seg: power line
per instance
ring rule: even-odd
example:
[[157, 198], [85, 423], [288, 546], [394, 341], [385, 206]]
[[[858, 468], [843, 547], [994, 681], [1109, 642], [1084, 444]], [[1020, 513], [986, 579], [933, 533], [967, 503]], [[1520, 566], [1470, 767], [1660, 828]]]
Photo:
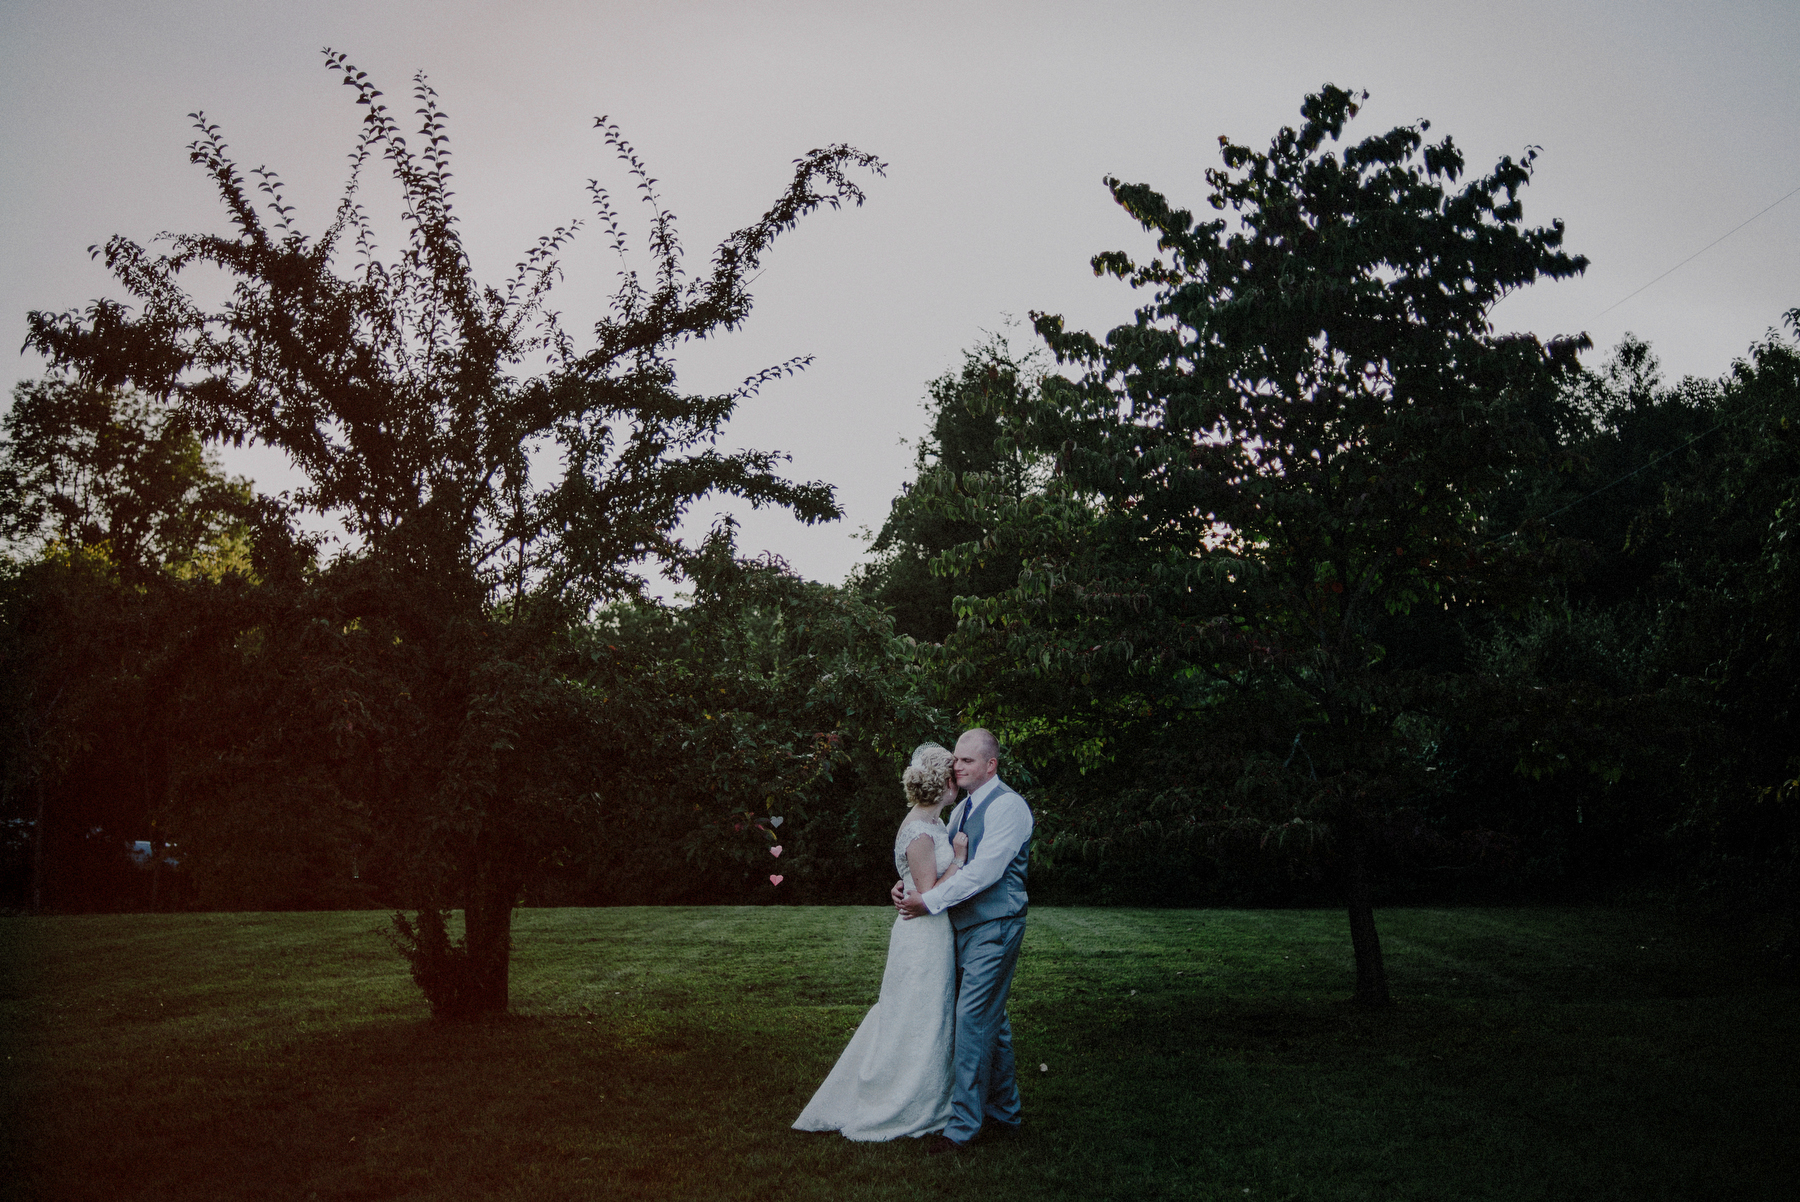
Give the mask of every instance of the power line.
[[[1527, 519], [1547, 523], [1552, 519], [1603, 493], [1663, 461], [1690, 448], [1699, 441], [1729, 424], [1729, 419], [1722, 419], [1710, 428], [1690, 438], [1683, 444], [1664, 453], [1617, 478], [1538, 519]], [[1503, 543], [1524, 532], [1525, 527], [1522, 523], [1520, 527], [1495, 540], [1493, 546]]]
[[[1600, 487], [1555, 510], [1538, 520], [1546, 522], [1605, 492], [1663, 461], [1690, 448], [1697, 442], [1722, 428], [1728, 423], [1728, 419], [1723, 419], [1710, 428], [1694, 436], [1681, 445], [1664, 453]], [[1637, 289], [1600, 312], [1596, 318], [1620, 306], [1758, 219], [1786, 200], [1800, 193], [1800, 187], [1796, 187], [1767, 206]], [[1522, 526], [1499, 541], [1505, 541], [1523, 531]]]
[[1546, 522], [1623, 482], [1672, 456], [1684, 451], [1699, 441], [1727, 425], [1727, 420], [1722, 420], [1710, 428], [1694, 436], [1682, 445], [1664, 453], [1601, 487], [1551, 512], [1539, 520]]
[[[1681, 445], [1664, 453], [1600, 487], [1555, 510], [1538, 520], [1546, 522], [1605, 492], [1663, 461], [1690, 448], [1697, 442], [1722, 428], [1728, 423], [1728, 419], [1723, 419], [1710, 428], [1694, 436]], [[1796, 187], [1781, 197], [1664, 272], [1596, 315], [1601, 316], [1623, 304], [1764, 215], [1778, 205], [1800, 192], [1800, 187]], [[1522, 526], [1499, 541], [1505, 541], [1522, 532]]]
[[1796, 187], [1766, 207], [1650, 281], [1596, 314], [1596, 318], [1602, 316], [1623, 304], [1737, 232], [1791, 197], [1800, 192], [1800, 187]]

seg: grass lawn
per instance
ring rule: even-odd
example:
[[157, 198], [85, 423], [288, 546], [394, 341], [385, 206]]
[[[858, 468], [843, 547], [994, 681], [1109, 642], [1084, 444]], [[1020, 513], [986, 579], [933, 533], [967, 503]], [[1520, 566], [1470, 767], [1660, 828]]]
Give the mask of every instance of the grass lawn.
[[1379, 914], [1398, 1006], [1379, 1016], [1350, 1010], [1347, 925], [1339, 912], [1034, 909], [1011, 1001], [1028, 1124], [1022, 1139], [929, 1159], [915, 1140], [869, 1146], [788, 1129], [876, 995], [892, 913], [884, 908], [522, 910], [517, 919], [512, 1017], [480, 1024], [434, 1025], [370, 913], [95, 916], [0, 920], [0, 1033], [7, 1065], [0, 1111], [0, 1191], [40, 1199], [933, 1199], [1789, 1199], [1800, 1196], [1800, 989], [1760, 978], [1744, 941], [1648, 912], [1582, 909], [1395, 910]]

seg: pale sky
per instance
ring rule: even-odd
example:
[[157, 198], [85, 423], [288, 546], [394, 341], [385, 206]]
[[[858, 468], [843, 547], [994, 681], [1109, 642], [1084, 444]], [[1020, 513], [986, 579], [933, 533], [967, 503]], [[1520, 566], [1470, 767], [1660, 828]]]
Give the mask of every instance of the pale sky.
[[[541, 232], [586, 213], [584, 181], [629, 185], [592, 126], [601, 113], [617, 122], [656, 177], [696, 270], [722, 235], [755, 219], [787, 183], [793, 159], [815, 146], [848, 141], [890, 164], [862, 209], [816, 214], [774, 246], [746, 329], [685, 356], [684, 386], [714, 389], [795, 354], [816, 356], [804, 375], [770, 386], [732, 422], [731, 443], [791, 452], [793, 476], [835, 483], [847, 519], [808, 530], [784, 515], [744, 516], [743, 550], [774, 549], [810, 578], [839, 581], [862, 554], [857, 528], [879, 526], [912, 461], [901, 441], [922, 432], [924, 387], [987, 331], [1045, 309], [1098, 333], [1128, 319], [1134, 295], [1088, 270], [1094, 252], [1145, 244], [1100, 184], [1106, 173], [1149, 183], [1195, 209], [1221, 133], [1260, 147], [1324, 81], [1371, 91], [1353, 139], [1424, 117], [1464, 148], [1472, 173], [1533, 144], [1543, 149], [1525, 204], [1529, 223], [1567, 222], [1568, 248], [1593, 260], [1585, 277], [1512, 296], [1494, 313], [1500, 328], [1593, 336], [1593, 364], [1628, 330], [1651, 341], [1670, 375], [1718, 376], [1800, 300], [1800, 195], [1786, 201], [1626, 303], [1609, 307], [1800, 185], [1800, 3], [1773, 2], [1259, 3], [681, 3], [0, 0], [0, 323], [19, 347], [28, 309], [66, 310], [114, 290], [85, 248], [110, 236], [223, 228], [222, 210], [204, 175], [185, 160], [195, 109], [219, 124], [243, 167], [265, 164], [282, 174], [308, 234], [326, 225], [340, 190], [360, 115], [319, 49], [343, 49], [407, 115], [412, 73], [425, 70], [448, 113], [464, 232], [481, 278], [499, 281]], [[568, 256], [557, 303], [578, 335], [613, 291], [617, 262], [591, 225]], [[292, 482], [268, 454], [234, 453], [228, 465], [274, 490]], [[6, 384], [42, 371], [35, 357], [15, 355]], [[703, 531], [723, 503], [702, 502], [690, 526]]]

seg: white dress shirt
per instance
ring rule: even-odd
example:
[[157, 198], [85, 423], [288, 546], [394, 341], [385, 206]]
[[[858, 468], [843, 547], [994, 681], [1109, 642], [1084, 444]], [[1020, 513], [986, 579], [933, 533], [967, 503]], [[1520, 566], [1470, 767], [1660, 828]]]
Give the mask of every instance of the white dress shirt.
[[952, 835], [960, 830], [965, 816], [997, 791], [1005, 789], [1005, 795], [993, 800], [984, 812], [982, 838], [975, 852], [965, 865], [947, 880], [923, 894], [922, 899], [929, 913], [936, 914], [971, 897], [999, 881], [1033, 830], [1033, 816], [1023, 799], [1006, 787], [996, 776], [976, 789], [953, 816]]

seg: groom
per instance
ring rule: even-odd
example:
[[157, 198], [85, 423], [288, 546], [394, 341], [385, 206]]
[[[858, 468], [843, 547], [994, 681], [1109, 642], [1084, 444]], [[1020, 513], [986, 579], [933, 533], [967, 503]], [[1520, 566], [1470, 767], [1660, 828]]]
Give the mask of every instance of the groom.
[[954, 931], [957, 978], [952, 1114], [945, 1131], [930, 1142], [931, 1153], [956, 1151], [970, 1142], [990, 1119], [996, 1133], [1017, 1133], [1021, 1109], [1005, 1005], [1023, 937], [1028, 905], [1026, 881], [1033, 817], [1026, 802], [997, 777], [998, 743], [988, 730], [977, 728], [963, 733], [954, 750], [954, 778], [968, 795], [953, 813], [948, 832], [968, 835], [968, 858], [964, 868], [922, 895], [897, 883], [891, 895], [903, 918], [913, 918], [948, 911]]

